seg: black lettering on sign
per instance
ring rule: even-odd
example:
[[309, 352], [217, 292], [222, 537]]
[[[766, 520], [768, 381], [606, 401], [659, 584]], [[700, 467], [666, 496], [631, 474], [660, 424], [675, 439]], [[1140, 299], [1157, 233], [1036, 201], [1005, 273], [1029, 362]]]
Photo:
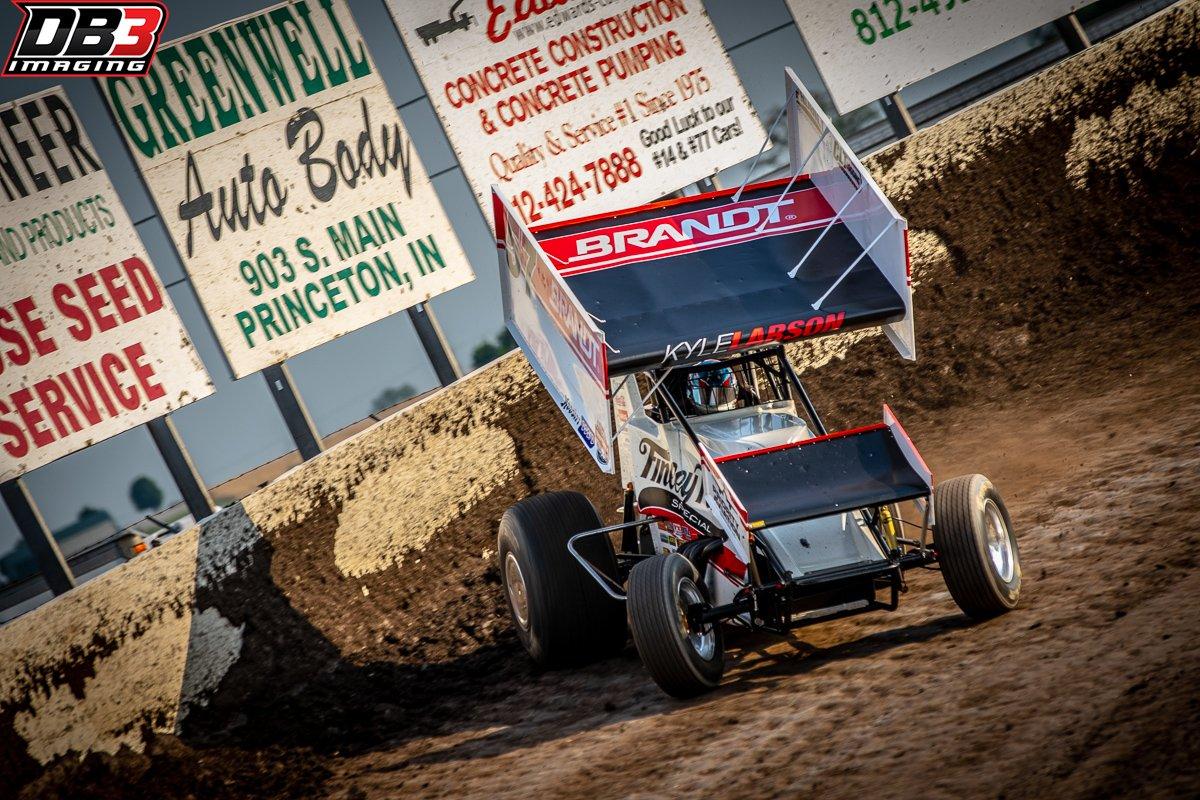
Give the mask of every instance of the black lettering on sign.
[[9, 202], [48, 189], [55, 185], [63, 185], [100, 168], [99, 159], [82, 140], [81, 127], [72, 110], [59, 94], [54, 93], [16, 103], [0, 106], [0, 122], [4, 135], [0, 135], [0, 191]]
[[[262, 224], [269, 215], [279, 217], [283, 213], [288, 193], [269, 166], [258, 173], [249, 153], [243, 156], [243, 165], [227, 185], [218, 188], [215, 200], [212, 191], [204, 188], [204, 184], [193, 154], [188, 151], [185, 173], [185, 200], [179, 204], [178, 212], [180, 220], [187, 222], [186, 252], [189, 257], [195, 253], [193, 220], [204, 216], [212, 241], [219, 241], [226, 228], [233, 230], [248, 230], [254, 225]], [[257, 173], [259, 181], [257, 193], [253, 184]]]
[[369, 107], [366, 98], [360, 98], [360, 104], [363, 126], [355, 141], [340, 140], [333, 146], [333, 160], [316, 154], [324, 139], [324, 125], [319, 113], [315, 109], [307, 107], [301, 109], [287, 122], [286, 143], [290, 150], [303, 135], [303, 146], [297, 161], [306, 169], [309, 188], [315, 198], [325, 203], [334, 198], [340, 181], [353, 189], [361, 182], [377, 176], [383, 177], [399, 169], [406, 196], [412, 197], [412, 161], [411, 142], [404, 135], [398, 122], [381, 124], [376, 132], [372, 130]]

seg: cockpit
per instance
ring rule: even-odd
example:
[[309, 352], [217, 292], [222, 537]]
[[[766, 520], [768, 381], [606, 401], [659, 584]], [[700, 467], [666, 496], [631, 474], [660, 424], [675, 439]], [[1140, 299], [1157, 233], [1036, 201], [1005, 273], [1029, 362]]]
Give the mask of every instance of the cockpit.
[[[798, 408], [795, 389], [788, 381], [784, 370], [788, 369], [781, 350], [703, 362], [658, 374], [655, 379], [662, 381], [662, 391], [668, 393], [697, 436], [713, 456], [718, 457], [802, 441], [817, 435], [814, 424], [805, 419], [803, 406]], [[654, 406], [649, 412], [661, 422], [669, 422], [670, 413]]]

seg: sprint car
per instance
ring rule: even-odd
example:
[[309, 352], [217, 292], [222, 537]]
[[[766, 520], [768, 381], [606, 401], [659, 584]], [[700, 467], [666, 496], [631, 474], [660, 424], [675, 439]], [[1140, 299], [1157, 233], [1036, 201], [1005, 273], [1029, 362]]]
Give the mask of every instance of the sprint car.
[[493, 192], [506, 324], [600, 471], [619, 472], [625, 489], [622, 522], [605, 526], [588, 498], [576, 492], [544, 492], [516, 503], [500, 520], [497, 550], [501, 580], [518, 636], [534, 662], [549, 667], [613, 656], [631, 637], [650, 676], [667, 694], [688, 698], [717, 687], [724, 672], [724, 625], [784, 633], [798, 626], [874, 610], [895, 610], [910, 568], [938, 568], [961, 611], [974, 618], [988, 618], [1017, 606], [1022, 574], [1012, 521], [998, 490], [982, 475], [966, 475], [937, 483], [895, 414], [884, 404], [881, 422], [828, 432], [784, 344], [866, 327], [881, 327], [903, 358], [916, 359], [906, 225], [790, 70], [787, 107], [791, 177], [528, 229], [499, 191]]

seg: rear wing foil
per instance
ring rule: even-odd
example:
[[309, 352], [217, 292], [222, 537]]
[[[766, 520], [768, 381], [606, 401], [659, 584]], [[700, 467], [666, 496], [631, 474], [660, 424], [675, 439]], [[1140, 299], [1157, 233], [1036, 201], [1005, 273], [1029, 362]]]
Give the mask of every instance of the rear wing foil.
[[907, 230], [907, 222], [900, 216], [793, 71], [789, 67], [785, 72], [789, 151], [792, 174], [807, 173], [813, 183], [863, 249], [869, 249], [872, 259], [903, 301], [905, 312], [903, 319], [883, 325], [883, 330], [903, 358], [915, 360], [916, 354]]
[[554, 224], [532, 229], [539, 245], [582, 307], [598, 322], [609, 348], [609, 373], [619, 375], [668, 363], [690, 363], [724, 353], [891, 323], [905, 318], [909, 306], [808, 177], [796, 176]]
[[507, 200], [493, 186], [493, 206], [497, 222], [500, 282], [506, 325], [550, 395], [601, 470], [611, 475], [614, 471], [610, 434], [612, 416], [608, 388], [608, 365], [604, 336], [548, 261], [535, 239]]
[[717, 458], [715, 463], [728, 485], [744, 505], [751, 528], [775, 526], [928, 496], [933, 490], [932, 474], [891, 410], [885, 406], [884, 422], [788, 444]]

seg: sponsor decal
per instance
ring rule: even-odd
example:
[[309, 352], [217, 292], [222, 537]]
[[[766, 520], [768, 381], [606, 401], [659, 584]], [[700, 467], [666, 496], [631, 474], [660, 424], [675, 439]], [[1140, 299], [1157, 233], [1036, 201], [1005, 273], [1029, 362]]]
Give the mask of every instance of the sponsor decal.
[[738, 244], [748, 240], [780, 235], [824, 226], [832, 220], [835, 212], [816, 189], [809, 188], [790, 192], [782, 197], [760, 198], [622, 224], [602, 229], [544, 239], [539, 243], [564, 276]]
[[703, 482], [700, 476], [701, 468], [698, 463], [692, 470], [685, 470], [672, 460], [670, 452], [652, 439], [642, 438], [637, 451], [646, 458], [640, 477], [651, 482], [665, 487], [686, 501], [700, 503], [704, 502], [704, 491]]
[[724, 482], [724, 479], [715, 463], [709, 462], [706, 469], [702, 470], [708, 497], [708, 506], [722, 523], [728, 527], [731, 533], [737, 531], [745, 529], [745, 512]]
[[632, 417], [630, 406], [630, 402], [626, 393], [622, 392], [615, 395], [613, 399], [614, 411], [618, 427], [622, 426]]
[[8, 77], [65, 77], [142, 76], [148, 73], [167, 19], [167, 10], [164, 4], [155, 0], [122, 3], [104, 2], [37, 2], [33, 0], [12, 0], [24, 16], [0, 75]]
[[701, 535], [721, 538], [722, 534], [710, 521], [683, 501], [679, 496], [658, 487], [647, 487], [638, 493], [638, 508], [644, 514], [666, 520], [676, 526], [670, 529], [679, 542], [691, 540]]
[[579, 309], [573, 297], [565, 291], [551, 269], [537, 254], [538, 244], [519, 226], [515, 217], [509, 214], [505, 224], [505, 250], [510, 272], [514, 277], [524, 274], [537, 297], [575, 354], [598, 384], [603, 387], [606, 382], [607, 368], [603, 344]]
[[597, 457], [603, 467], [611, 461], [611, 441], [608, 436], [605, 424], [600, 420], [595, 420], [593, 424], [595, 427], [596, 447]]
[[570, 400], [564, 397], [559, 404], [561, 410], [574, 427], [577, 434], [595, 457], [601, 466], [606, 466], [610, 460], [610, 452], [605, 430], [599, 424], [596, 433], [584, 418], [577, 412]]
[[581, 421], [577, 427], [577, 431], [584, 442], [589, 448], [594, 448], [596, 445], [595, 440], [590, 428], [585, 421]]
[[778, 323], [725, 333], [714, 337], [702, 337], [693, 341], [685, 341], [666, 347], [665, 359], [669, 361], [687, 360], [740, 349], [751, 348], [775, 342], [783, 343], [815, 335], [832, 333], [840, 330], [844, 322], [845, 311], [833, 313], [821, 313], [784, 323]]

